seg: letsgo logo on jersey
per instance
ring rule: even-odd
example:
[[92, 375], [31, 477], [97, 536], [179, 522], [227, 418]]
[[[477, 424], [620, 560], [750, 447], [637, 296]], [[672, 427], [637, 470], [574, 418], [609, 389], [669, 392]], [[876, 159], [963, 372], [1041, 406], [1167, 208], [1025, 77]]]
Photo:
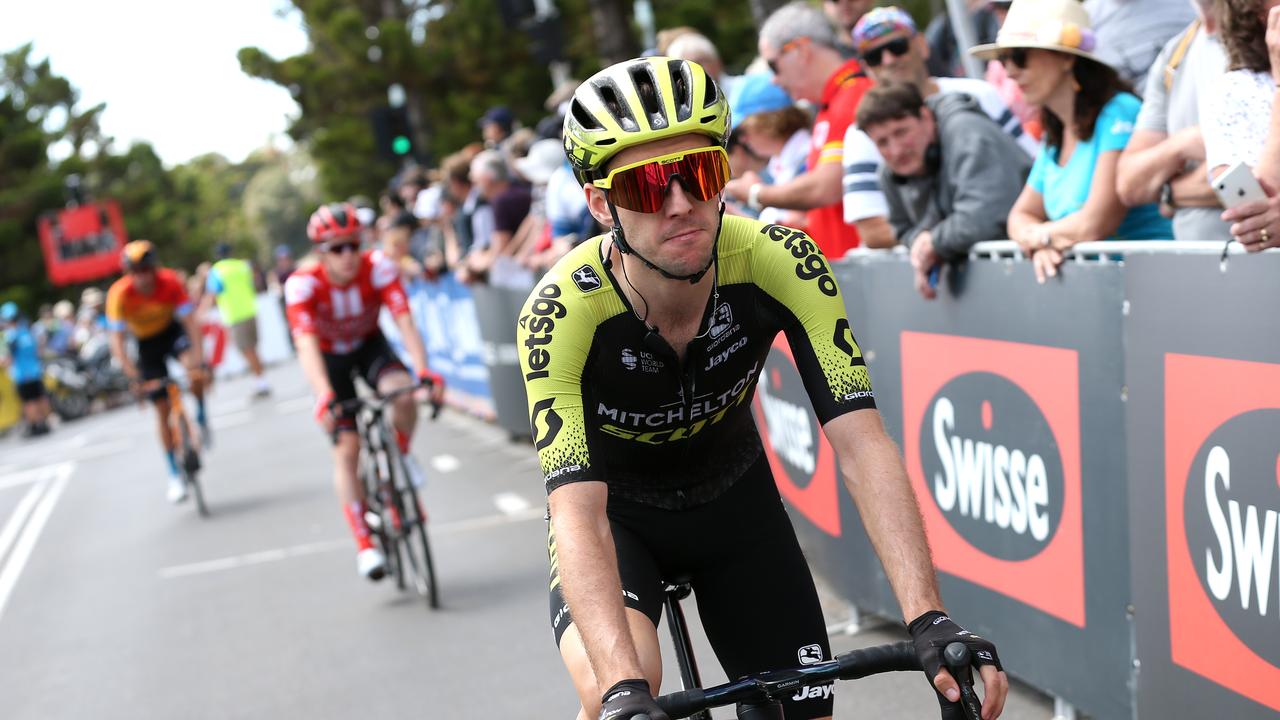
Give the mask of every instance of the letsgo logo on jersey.
[[1079, 627], [1085, 627], [1085, 608], [1079, 436], [1078, 360], [1076, 351], [1015, 343], [904, 331], [902, 335], [902, 366], [904, 394], [904, 454], [939, 569], [1010, 597]]
[[753, 407], [755, 418], [760, 430], [765, 451], [781, 495], [819, 529], [833, 536], [841, 536], [838, 488], [835, 471], [834, 452], [819, 428], [789, 346], [781, 333], [774, 341], [773, 350], [767, 357]]
[[1280, 711], [1280, 365], [1174, 354], [1165, 356], [1165, 391], [1166, 549], [1168, 562], [1171, 658], [1176, 664], [1274, 710]]
[[567, 313], [565, 305], [556, 299], [562, 295], [558, 285], [550, 283], [538, 289], [536, 298], [529, 304], [530, 313], [519, 318], [519, 326], [529, 332], [523, 343], [528, 352], [527, 361], [528, 371], [525, 375], [525, 381], [548, 377], [549, 373], [546, 369], [550, 363], [551, 357], [549, 350], [542, 347], [551, 343], [556, 319], [563, 319]]
[[791, 253], [792, 257], [800, 261], [795, 266], [795, 273], [801, 280], [816, 280], [819, 289], [825, 296], [834, 297], [838, 294], [838, 287], [823, 256], [813, 241], [802, 231], [783, 226], [770, 224], [761, 228], [760, 232], [775, 242], [781, 242]]

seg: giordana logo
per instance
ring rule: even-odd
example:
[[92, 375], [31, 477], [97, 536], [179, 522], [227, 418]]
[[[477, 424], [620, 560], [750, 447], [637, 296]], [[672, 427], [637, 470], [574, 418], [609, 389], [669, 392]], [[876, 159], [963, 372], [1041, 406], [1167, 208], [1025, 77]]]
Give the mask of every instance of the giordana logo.
[[757, 389], [754, 415], [761, 434], [767, 456], [781, 495], [819, 529], [834, 537], [841, 534], [839, 507], [840, 503], [835, 473], [834, 452], [820, 431], [790, 349], [783, 336], [779, 335], [774, 341]]
[[1086, 625], [1082, 514], [1078, 354], [1073, 350], [1018, 343], [905, 331], [901, 334], [904, 438], [904, 454], [939, 569], [1023, 603], [1080, 628]]
[[590, 265], [583, 265], [573, 272], [572, 276], [576, 286], [583, 292], [589, 292], [600, 288], [602, 284], [600, 277]]
[[821, 645], [815, 644], [811, 644], [800, 648], [797, 654], [800, 665], [814, 665], [823, 662], [824, 658], [824, 652]]
[[922, 444], [922, 466], [935, 502], [951, 525], [973, 545], [994, 557], [1017, 561], [1033, 557], [1045, 548], [1060, 519], [1064, 494], [1062, 464], [1049, 423], [1031, 398], [1009, 380], [991, 373], [970, 373], [951, 380], [937, 393], [926, 414], [919, 434], [930, 440]]
[[716, 305], [715, 312], [710, 325], [709, 332], [712, 338], [718, 338], [731, 328], [733, 321], [733, 315], [731, 306], [727, 303], [720, 303]]
[[1165, 516], [1171, 658], [1174, 663], [1275, 711], [1280, 711], [1280, 549], [1280, 371], [1280, 364], [1169, 354], [1165, 356]]
[[1280, 533], [1277, 524], [1280, 502], [1280, 466], [1275, 439], [1280, 437], [1280, 409], [1260, 409], [1235, 417], [1214, 431], [1197, 453], [1187, 481], [1185, 519], [1188, 542], [1199, 578], [1218, 612], [1239, 639], [1272, 664], [1280, 667]]

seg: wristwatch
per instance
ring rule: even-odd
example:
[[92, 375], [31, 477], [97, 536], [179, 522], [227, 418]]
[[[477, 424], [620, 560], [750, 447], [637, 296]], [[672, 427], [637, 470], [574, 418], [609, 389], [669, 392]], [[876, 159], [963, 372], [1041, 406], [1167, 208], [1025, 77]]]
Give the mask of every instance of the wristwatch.
[[1171, 182], [1167, 181], [1162, 186], [1159, 200], [1161, 204], [1172, 208], [1176, 207], [1173, 196], [1173, 187]]
[[747, 206], [751, 209], [757, 211], [762, 209], [759, 199], [759, 195], [764, 183], [757, 182], [751, 185], [748, 190], [747, 197]]
[[1048, 248], [1052, 247], [1052, 235], [1046, 230], [1041, 230], [1039, 238], [1040, 244], [1042, 248]]

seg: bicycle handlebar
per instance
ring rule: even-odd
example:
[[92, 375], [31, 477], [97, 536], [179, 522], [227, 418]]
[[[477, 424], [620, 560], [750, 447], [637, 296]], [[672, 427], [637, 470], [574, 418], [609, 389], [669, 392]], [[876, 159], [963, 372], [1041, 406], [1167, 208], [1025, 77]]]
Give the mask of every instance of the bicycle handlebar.
[[[402, 395], [416, 391], [422, 388], [431, 388], [435, 384], [428, 378], [421, 378], [419, 382], [381, 394], [372, 399], [366, 399], [358, 397], [341, 401], [335, 400], [330, 402], [328, 406], [330, 410], [340, 414], [353, 413], [357, 412], [363, 407], [372, 407], [375, 411], [380, 412], [393, 401]], [[433, 420], [437, 418], [442, 408], [442, 404], [431, 402], [433, 410], [431, 417]]]
[[[834, 680], [854, 680], [881, 673], [900, 671], [918, 671], [922, 669], [914, 647], [908, 641], [894, 644], [869, 647], [841, 654], [831, 661], [785, 670], [766, 672], [707, 689], [694, 688], [657, 697], [657, 705], [674, 720], [688, 717], [698, 712], [741, 702], [767, 702], [781, 698], [804, 685], [825, 683]], [[971, 673], [966, 672], [970, 661], [968, 649], [962, 643], [951, 643], [943, 653], [961, 689], [963, 708], [970, 720], [979, 720], [980, 704], [973, 689]], [[631, 720], [649, 720], [647, 715], [637, 715]]]

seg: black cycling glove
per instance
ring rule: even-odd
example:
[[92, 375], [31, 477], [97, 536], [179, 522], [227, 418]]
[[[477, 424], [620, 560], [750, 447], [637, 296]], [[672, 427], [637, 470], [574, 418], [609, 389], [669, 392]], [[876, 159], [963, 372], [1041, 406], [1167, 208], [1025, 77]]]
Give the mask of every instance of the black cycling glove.
[[[909, 624], [908, 628], [919, 659], [931, 687], [933, 687], [933, 680], [944, 666], [942, 654], [946, 646], [954, 642], [960, 642], [969, 649], [973, 664], [979, 666], [994, 665], [997, 670], [1003, 669], [993, 643], [962, 628], [942, 612], [937, 610], [924, 613]], [[959, 702], [951, 702], [934, 688], [942, 708], [942, 718], [965, 718]]]
[[669, 716], [659, 708], [654, 699], [647, 681], [639, 679], [630, 679], [618, 682], [603, 694], [599, 720], [630, 720], [637, 715], [647, 716], [651, 720], [669, 720]]

